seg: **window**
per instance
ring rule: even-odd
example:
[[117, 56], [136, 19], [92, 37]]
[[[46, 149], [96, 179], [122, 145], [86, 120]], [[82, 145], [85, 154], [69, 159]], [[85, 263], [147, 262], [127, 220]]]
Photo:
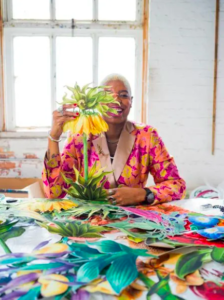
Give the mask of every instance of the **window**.
[[14, 37], [13, 41], [14, 57], [14, 73], [13, 75], [14, 79], [15, 101], [15, 123], [17, 127], [21, 127], [50, 126], [49, 116], [51, 111], [50, 99], [51, 95], [50, 88], [50, 39], [47, 37]]
[[56, 12], [56, 19], [59, 20], [67, 20], [71, 19], [80, 20], [92, 20], [93, 18], [93, 1], [91, 0], [56, 0], [55, 4]]
[[12, 19], [39, 19], [39, 20], [44, 19], [50, 19], [50, 0], [12, 0]]
[[99, 0], [99, 20], [105, 20], [130, 21], [134, 21], [136, 18], [136, 0]]
[[92, 82], [96, 86], [107, 75], [111, 73], [119, 73], [125, 76], [130, 82], [134, 98], [130, 119], [140, 122], [141, 116], [141, 100], [142, 94], [141, 90], [142, 62], [142, 0], [27, 0], [4, 0], [4, 54], [6, 131], [28, 131], [32, 129], [43, 131], [51, 126], [51, 114], [66, 92], [65, 85], [73, 85], [77, 82], [81, 85]]

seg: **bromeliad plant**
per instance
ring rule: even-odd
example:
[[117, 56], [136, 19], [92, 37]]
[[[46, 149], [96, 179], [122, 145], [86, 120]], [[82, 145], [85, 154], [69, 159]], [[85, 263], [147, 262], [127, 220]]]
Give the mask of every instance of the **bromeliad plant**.
[[[95, 162], [88, 175], [87, 179], [81, 176], [80, 172], [74, 167], [74, 169], [76, 176], [76, 182], [73, 182], [73, 180], [68, 178], [62, 173], [62, 177], [66, 183], [70, 185], [69, 189], [64, 189], [67, 193], [69, 195], [75, 198], [85, 200], [93, 200], [104, 201], [106, 198], [107, 194], [104, 188], [103, 187], [107, 179], [104, 179], [106, 175], [110, 173], [111, 172], [104, 172], [102, 168], [96, 172], [96, 162]], [[100, 187], [99, 185], [100, 182]]]
[[65, 123], [63, 129], [64, 133], [69, 130], [72, 134], [80, 134], [83, 136], [84, 156], [84, 178], [80, 175], [79, 171], [75, 168], [76, 178], [76, 183], [69, 179], [64, 175], [63, 177], [64, 181], [70, 185], [70, 188], [66, 191], [70, 196], [81, 199], [90, 200], [106, 200], [106, 193], [103, 188], [105, 181], [100, 184], [100, 183], [108, 173], [103, 171], [103, 169], [99, 170], [95, 175], [96, 169], [96, 165], [95, 163], [88, 174], [88, 146], [87, 142], [89, 134], [98, 135], [108, 130], [108, 124], [104, 121], [103, 116], [109, 117], [110, 113], [117, 115], [117, 110], [108, 106], [115, 103], [119, 106], [119, 102], [115, 101], [113, 95], [109, 92], [104, 90], [108, 86], [100, 86], [92, 88], [87, 84], [81, 89], [76, 83], [75, 87], [67, 87], [71, 94], [71, 99], [67, 98], [67, 93], [63, 98], [61, 105], [72, 104], [76, 107], [75, 111], [79, 112], [79, 116], [75, 120], [71, 120]]
[[100, 233], [104, 231], [108, 231], [108, 228], [107, 228], [100, 226], [92, 226], [89, 224], [83, 224], [79, 221], [69, 222], [64, 223], [56, 221], [53, 221], [54, 223], [50, 225], [43, 223], [37, 222], [39, 226], [46, 228], [49, 232], [61, 235], [63, 237], [70, 237], [91, 238], [101, 238], [102, 236]]

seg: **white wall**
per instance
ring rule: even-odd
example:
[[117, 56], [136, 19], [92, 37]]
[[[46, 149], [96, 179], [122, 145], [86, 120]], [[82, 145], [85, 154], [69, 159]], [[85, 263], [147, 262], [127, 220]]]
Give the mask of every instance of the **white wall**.
[[[149, 34], [150, 42], [149, 74], [148, 123], [157, 128], [169, 150], [174, 156], [181, 174], [186, 179], [189, 190], [202, 184], [205, 177], [215, 185], [224, 179], [224, 0], [221, 0], [219, 50], [219, 67], [218, 80], [216, 145], [215, 156], [211, 156], [212, 122], [213, 80], [214, 40], [215, 0], [151, 0], [150, 11], [150, 30]], [[0, 138], [0, 177], [41, 177], [42, 161], [47, 145], [47, 138], [31, 139], [6, 139]]]
[[181, 174], [187, 182], [187, 188], [191, 189], [203, 184], [205, 179], [215, 185], [224, 180], [224, 0], [220, 0], [219, 56], [218, 73], [217, 116], [215, 156], [211, 155], [212, 126], [214, 50], [215, 0], [151, 0], [150, 9], [150, 29], [149, 36], [150, 40], [149, 77], [149, 91], [147, 115], [149, 123], [158, 129], [168, 149], [174, 156]]

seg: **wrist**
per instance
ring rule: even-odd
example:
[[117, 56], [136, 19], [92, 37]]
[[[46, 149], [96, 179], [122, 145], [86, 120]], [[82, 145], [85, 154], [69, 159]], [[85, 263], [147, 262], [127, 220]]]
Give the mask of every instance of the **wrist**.
[[145, 199], [144, 203], [148, 205], [152, 205], [153, 204], [155, 200], [155, 196], [153, 192], [148, 188], [144, 188], [144, 189], [146, 193]]
[[60, 136], [59, 139], [57, 139], [51, 136], [50, 131], [48, 133], [48, 139], [51, 144], [51, 141], [55, 143], [59, 143], [61, 140]]
[[49, 132], [49, 134], [53, 139], [58, 140], [60, 139], [61, 135], [61, 133], [58, 133], [58, 132], [51, 129]]
[[144, 202], [146, 198], [146, 193], [145, 189], [139, 189], [138, 196], [137, 198], [139, 203]]

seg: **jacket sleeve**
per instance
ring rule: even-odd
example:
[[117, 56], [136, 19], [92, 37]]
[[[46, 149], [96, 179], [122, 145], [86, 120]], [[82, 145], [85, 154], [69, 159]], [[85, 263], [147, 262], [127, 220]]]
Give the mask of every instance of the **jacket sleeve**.
[[62, 189], [69, 187], [63, 180], [61, 173], [63, 173], [68, 177], [75, 181], [75, 173], [73, 167], [77, 167], [77, 160], [73, 137], [69, 136], [66, 142], [62, 153], [56, 156], [49, 160], [47, 160], [47, 156], [45, 154], [44, 164], [44, 168], [42, 173], [42, 177], [45, 195], [48, 198], [63, 198], [67, 193]]
[[149, 171], [154, 179], [155, 185], [148, 188], [153, 192], [155, 196], [155, 200], [153, 204], [175, 200], [183, 199], [185, 197], [186, 189], [186, 185], [184, 180], [180, 176], [176, 165], [174, 160], [172, 156], [170, 156], [162, 140], [158, 134], [157, 130], [153, 129], [151, 133], [150, 146], [150, 164]]

